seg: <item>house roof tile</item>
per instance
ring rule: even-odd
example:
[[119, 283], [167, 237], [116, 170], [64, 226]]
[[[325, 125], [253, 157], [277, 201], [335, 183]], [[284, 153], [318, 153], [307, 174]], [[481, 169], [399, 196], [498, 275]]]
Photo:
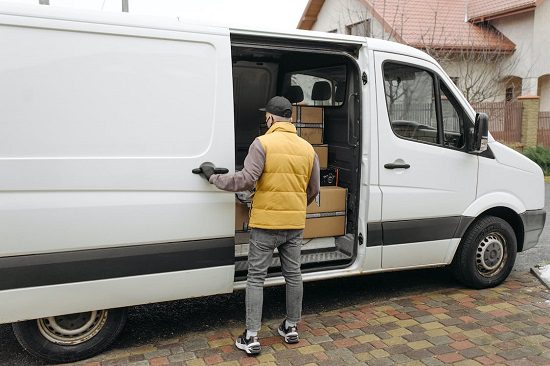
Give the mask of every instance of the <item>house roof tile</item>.
[[540, 1], [534, 0], [494, 0], [490, 1], [484, 0], [470, 0], [467, 5], [467, 12], [468, 20], [474, 22], [481, 21], [507, 15], [511, 13], [515, 13], [521, 11], [527, 11], [535, 8]]
[[[375, 18], [383, 24], [387, 32], [400, 42], [422, 49], [443, 50], [464, 50], [487, 51], [503, 53], [512, 53], [515, 49], [515, 44], [493, 27], [486, 25], [477, 25], [467, 21], [466, 16], [466, 0], [425, 0], [421, 1], [405, 0], [361, 0], [372, 12]], [[304, 29], [311, 29], [323, 3], [318, 0], [310, 0], [304, 12], [304, 16], [297, 27]], [[307, 13], [308, 19], [304, 18]]]
[[486, 25], [476, 25], [466, 21], [465, 17], [466, 5], [465, 1], [447, 0], [429, 0], [417, 1], [395, 0], [363, 0], [373, 11], [378, 18], [385, 21], [387, 27], [391, 28], [405, 43], [418, 48], [447, 49], [491, 50], [498, 52], [514, 52], [515, 44], [494, 28]]

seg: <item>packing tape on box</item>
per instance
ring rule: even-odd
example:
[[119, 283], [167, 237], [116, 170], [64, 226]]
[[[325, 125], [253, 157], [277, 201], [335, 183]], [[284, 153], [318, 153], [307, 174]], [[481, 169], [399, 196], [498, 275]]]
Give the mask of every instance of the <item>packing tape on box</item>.
[[314, 213], [306, 214], [306, 218], [308, 219], [313, 218], [332, 217], [339, 216], [344, 216], [347, 214], [343, 211], [337, 211], [335, 212], [330, 212], [318, 213]]
[[300, 128], [323, 128], [323, 124], [321, 123], [307, 123], [297, 122], [293, 124], [295, 124], [295, 127]]

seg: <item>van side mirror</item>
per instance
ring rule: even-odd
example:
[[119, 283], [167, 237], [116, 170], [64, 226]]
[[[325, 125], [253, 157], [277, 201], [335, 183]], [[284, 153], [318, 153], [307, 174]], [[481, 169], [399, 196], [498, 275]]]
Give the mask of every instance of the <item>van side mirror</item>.
[[470, 134], [470, 152], [482, 153], [487, 150], [488, 144], [488, 118], [487, 114], [483, 113], [476, 113], [475, 125], [473, 129]]

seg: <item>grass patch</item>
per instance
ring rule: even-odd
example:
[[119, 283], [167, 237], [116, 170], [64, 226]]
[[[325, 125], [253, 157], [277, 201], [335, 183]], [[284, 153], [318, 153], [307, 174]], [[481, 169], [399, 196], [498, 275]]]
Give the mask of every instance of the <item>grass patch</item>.
[[[543, 171], [545, 176], [550, 176], [550, 149], [539, 146], [535, 147], [531, 147], [524, 149], [523, 153], [527, 157], [532, 160], [536, 163], [541, 167]], [[546, 182], [546, 177], [545, 180]]]

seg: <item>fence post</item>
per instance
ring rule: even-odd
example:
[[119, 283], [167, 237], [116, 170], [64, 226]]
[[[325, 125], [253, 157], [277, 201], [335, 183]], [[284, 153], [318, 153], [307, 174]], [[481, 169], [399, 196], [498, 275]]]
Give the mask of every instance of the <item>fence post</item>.
[[539, 120], [540, 98], [539, 96], [521, 96], [516, 99], [522, 102], [523, 106], [522, 121], [522, 136], [521, 140], [523, 147], [533, 147], [537, 146], [538, 128]]

